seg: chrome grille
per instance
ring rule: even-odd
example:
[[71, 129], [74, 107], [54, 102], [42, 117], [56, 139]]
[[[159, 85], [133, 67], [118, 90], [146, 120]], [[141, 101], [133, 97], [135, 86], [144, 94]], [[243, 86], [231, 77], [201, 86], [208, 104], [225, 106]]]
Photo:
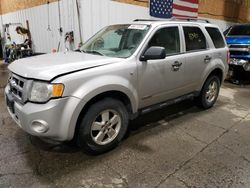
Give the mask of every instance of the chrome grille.
[[239, 51], [231, 51], [230, 49], [230, 54], [233, 55], [249, 55], [249, 52]]
[[229, 46], [230, 54], [233, 55], [248, 55], [250, 54], [250, 50], [249, 45], [245, 44], [230, 44]]
[[11, 93], [15, 100], [16, 101], [20, 103], [24, 103], [27, 99], [27, 97], [26, 93], [28, 84], [28, 80], [25, 79], [21, 77], [14, 74], [10, 74], [9, 81], [8, 79], [9, 87], [9, 92]]
[[245, 44], [232, 44], [228, 46], [231, 48], [248, 48], [249, 45]]

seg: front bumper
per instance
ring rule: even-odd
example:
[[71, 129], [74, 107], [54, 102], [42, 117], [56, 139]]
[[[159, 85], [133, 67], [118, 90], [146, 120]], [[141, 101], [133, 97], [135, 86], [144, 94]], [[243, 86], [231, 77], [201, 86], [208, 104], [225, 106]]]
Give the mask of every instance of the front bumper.
[[[20, 127], [26, 132], [30, 134], [35, 136], [49, 138], [55, 140], [61, 141], [72, 140], [73, 136], [75, 125], [76, 120], [71, 120], [74, 116], [74, 111], [77, 107], [80, 101], [80, 99], [73, 97], [68, 97], [57, 99], [51, 100], [44, 104], [38, 104], [29, 102], [23, 105], [17, 102], [11, 98], [11, 94], [9, 92], [9, 86], [7, 85], [5, 89], [5, 95], [9, 113], [18, 125]], [[43, 122], [46, 126], [46, 132], [37, 131], [34, 127], [34, 122]]]

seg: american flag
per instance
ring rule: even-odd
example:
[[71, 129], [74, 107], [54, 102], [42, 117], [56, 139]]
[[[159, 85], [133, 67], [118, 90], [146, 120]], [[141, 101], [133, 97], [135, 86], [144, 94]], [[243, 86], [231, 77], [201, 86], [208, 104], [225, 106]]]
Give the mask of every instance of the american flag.
[[198, 0], [150, 0], [150, 15], [154, 17], [165, 18], [178, 17], [197, 18], [198, 16]]

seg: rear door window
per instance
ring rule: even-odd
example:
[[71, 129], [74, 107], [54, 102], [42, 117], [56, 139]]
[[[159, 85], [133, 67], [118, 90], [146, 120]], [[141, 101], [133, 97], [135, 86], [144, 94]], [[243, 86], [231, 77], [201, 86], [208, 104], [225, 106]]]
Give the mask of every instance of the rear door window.
[[199, 27], [185, 26], [183, 27], [185, 39], [186, 45], [186, 51], [192, 51], [203, 50], [207, 48], [206, 38], [205, 37], [203, 33]]
[[206, 29], [210, 36], [214, 44], [215, 48], [223, 48], [225, 47], [225, 43], [220, 31], [219, 30], [218, 28], [208, 27], [206, 27]]

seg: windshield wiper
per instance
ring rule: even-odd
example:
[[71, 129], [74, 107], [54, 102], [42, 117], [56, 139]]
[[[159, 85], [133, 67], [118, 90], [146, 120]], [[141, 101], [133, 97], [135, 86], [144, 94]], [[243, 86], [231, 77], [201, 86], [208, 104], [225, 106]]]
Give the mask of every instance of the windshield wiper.
[[92, 51], [90, 50], [86, 51], [88, 50], [81, 50], [81, 52], [86, 53], [96, 54], [99, 55], [103, 56], [105, 55], [97, 51], [93, 50]]
[[97, 51], [93, 50], [91, 51], [87, 51], [87, 53], [90, 53], [99, 55], [104, 56], [103, 54]]
[[78, 50], [83, 53], [88, 53], [84, 50], [80, 49]]
[[83, 52], [79, 49], [75, 49], [77, 50], [73, 50], [76, 52]]

